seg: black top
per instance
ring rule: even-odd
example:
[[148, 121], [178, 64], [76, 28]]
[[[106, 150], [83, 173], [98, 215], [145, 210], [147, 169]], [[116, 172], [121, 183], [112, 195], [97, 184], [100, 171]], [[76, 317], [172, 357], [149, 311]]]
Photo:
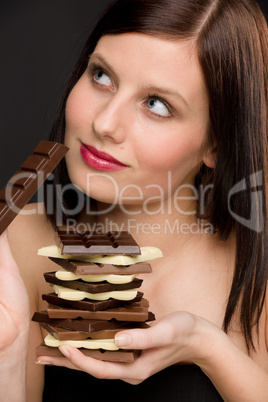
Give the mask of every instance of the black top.
[[198, 366], [192, 365], [179, 365], [172, 366], [154, 375], [138, 385], [131, 385], [119, 380], [99, 380], [83, 372], [60, 367], [48, 366], [45, 367], [45, 386], [43, 402], [68, 402], [91, 401], [102, 402], [106, 401], [127, 402], [171, 402], [175, 401], [184, 402], [212, 402], [223, 401], [219, 394], [209, 379]]

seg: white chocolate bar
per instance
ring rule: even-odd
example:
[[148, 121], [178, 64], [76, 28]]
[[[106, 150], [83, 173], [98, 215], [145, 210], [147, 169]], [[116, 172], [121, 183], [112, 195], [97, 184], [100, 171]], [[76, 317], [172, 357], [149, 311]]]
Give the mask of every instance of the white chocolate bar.
[[59, 279], [65, 281], [71, 281], [81, 279], [86, 282], [100, 282], [105, 281], [112, 284], [123, 284], [132, 282], [135, 277], [135, 275], [118, 275], [114, 274], [106, 275], [77, 275], [72, 272], [68, 271], [63, 268], [55, 272], [55, 276]]
[[54, 347], [58, 347], [64, 345], [69, 345], [73, 346], [77, 348], [96, 349], [112, 350], [116, 350], [120, 349], [115, 345], [114, 339], [101, 339], [95, 340], [91, 339], [81, 340], [70, 340], [60, 341], [53, 336], [52, 334], [49, 334], [45, 337], [44, 342], [46, 346]]
[[164, 256], [159, 248], [149, 246], [140, 248], [141, 254], [136, 256], [116, 255], [107, 256], [93, 255], [62, 255], [59, 247], [55, 245], [50, 246], [41, 248], [38, 251], [38, 255], [42, 256], [58, 258], [80, 261], [98, 263], [102, 264], [125, 265], [130, 265], [155, 259]]
[[86, 298], [92, 300], [96, 300], [100, 301], [107, 300], [110, 298], [126, 301], [133, 300], [137, 295], [137, 289], [126, 290], [114, 291], [98, 293], [94, 294], [87, 292], [82, 291], [68, 288], [61, 286], [55, 285], [51, 285], [54, 291], [61, 299], [76, 301], [80, 301]]

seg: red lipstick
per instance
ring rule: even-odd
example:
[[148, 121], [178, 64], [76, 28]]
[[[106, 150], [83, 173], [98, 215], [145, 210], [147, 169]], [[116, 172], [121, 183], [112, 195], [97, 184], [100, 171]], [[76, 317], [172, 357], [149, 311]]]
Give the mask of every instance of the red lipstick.
[[82, 143], [80, 149], [80, 151], [82, 158], [86, 164], [93, 168], [97, 170], [104, 171], [118, 171], [126, 168], [127, 166], [122, 163], [114, 158], [110, 155], [104, 152], [99, 151], [95, 148], [93, 146], [87, 145], [86, 145]]

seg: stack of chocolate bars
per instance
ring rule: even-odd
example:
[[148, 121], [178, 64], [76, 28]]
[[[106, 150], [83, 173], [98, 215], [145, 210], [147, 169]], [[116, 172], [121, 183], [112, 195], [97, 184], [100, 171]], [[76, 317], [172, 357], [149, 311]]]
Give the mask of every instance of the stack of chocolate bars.
[[60, 268], [55, 272], [44, 273], [45, 280], [52, 286], [54, 292], [42, 296], [44, 300], [48, 302], [47, 310], [34, 313], [32, 320], [38, 322], [49, 333], [46, 337], [43, 344], [38, 347], [37, 355], [47, 355], [62, 356], [58, 347], [67, 343], [79, 348], [86, 355], [102, 360], [111, 361], [132, 362], [140, 351], [119, 350], [114, 341], [114, 337], [116, 333], [125, 329], [149, 327], [147, 322], [154, 320], [154, 314], [148, 311], [149, 303], [138, 290], [143, 281], [134, 276], [151, 272], [151, 266], [146, 261], [163, 256], [161, 251], [154, 247], [139, 247], [131, 235], [127, 232], [110, 232], [106, 233], [67, 231], [62, 229], [58, 231], [60, 242], [60, 246], [45, 247], [39, 250], [38, 254], [48, 257]]

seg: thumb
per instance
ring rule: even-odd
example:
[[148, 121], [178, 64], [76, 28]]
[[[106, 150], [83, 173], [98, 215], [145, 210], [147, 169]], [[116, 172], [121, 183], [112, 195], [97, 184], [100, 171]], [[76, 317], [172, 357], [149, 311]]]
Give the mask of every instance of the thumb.
[[7, 231], [0, 235], [0, 278], [1, 276], [0, 284], [0, 303], [8, 310], [9, 314], [19, 316], [20, 314], [25, 318], [29, 314], [28, 309], [28, 296], [26, 288], [23, 280], [20, 274], [19, 269], [11, 251], [8, 240]]
[[18, 271], [16, 262], [15, 261], [11, 252], [10, 247], [8, 240], [7, 230], [6, 230], [1, 234], [0, 239], [0, 271], [6, 268], [13, 270]]
[[169, 344], [169, 340], [167, 336], [167, 331], [166, 327], [159, 322], [152, 326], [145, 329], [136, 329], [125, 331], [121, 331], [116, 334], [114, 339], [117, 346], [121, 348], [132, 349], [146, 349], [158, 347], [163, 346]]

